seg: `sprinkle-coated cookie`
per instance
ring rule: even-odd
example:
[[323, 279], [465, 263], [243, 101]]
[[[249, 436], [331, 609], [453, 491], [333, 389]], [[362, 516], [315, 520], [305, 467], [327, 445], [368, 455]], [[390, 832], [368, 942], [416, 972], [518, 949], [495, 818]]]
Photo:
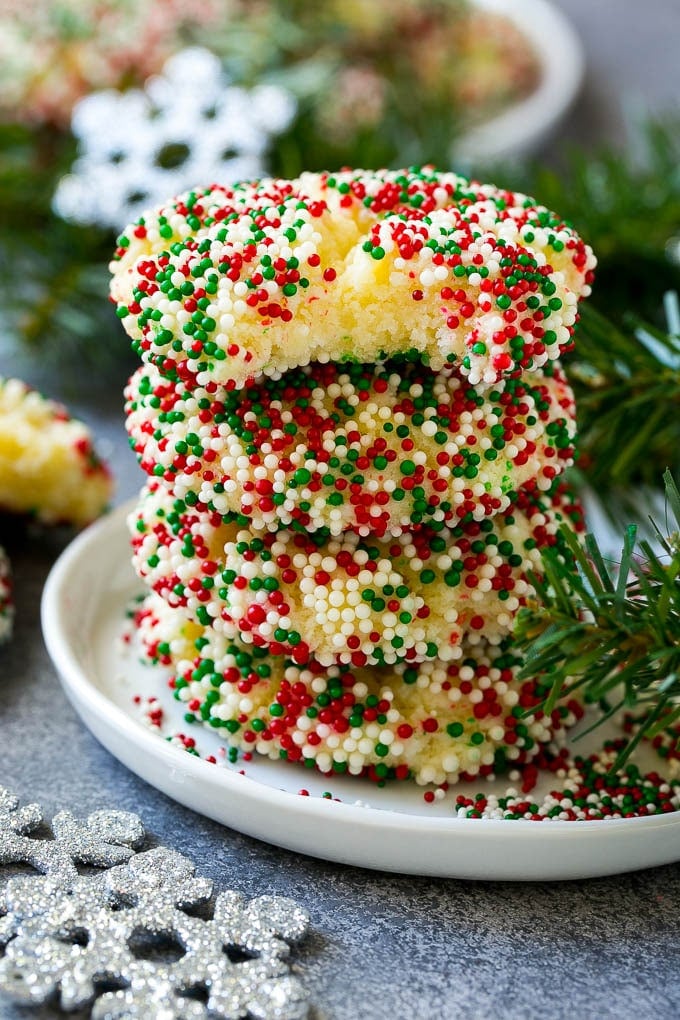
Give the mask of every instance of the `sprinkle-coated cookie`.
[[120, 238], [111, 290], [124, 325], [143, 361], [156, 364], [166, 376], [238, 387], [263, 372], [272, 376], [315, 361], [340, 361], [348, 357], [367, 363], [414, 351], [435, 370], [453, 362], [473, 385], [491, 385], [508, 372], [540, 368], [571, 346], [579, 299], [589, 293], [595, 260], [591, 250], [565, 222], [529, 197], [426, 167], [421, 170], [303, 174], [298, 180], [261, 181], [228, 189], [216, 187], [195, 190], [132, 224]]
[[31, 516], [43, 524], [65, 523], [80, 527], [95, 519], [105, 508], [111, 496], [112, 482], [109, 470], [96, 454], [89, 429], [81, 422], [72, 418], [62, 405], [46, 398], [18, 379], [0, 379], [0, 507], [2, 511]]
[[534, 592], [527, 573], [541, 570], [541, 549], [555, 543], [560, 522], [579, 524], [579, 510], [561, 489], [551, 494], [520, 492], [513, 507], [489, 520], [458, 522], [452, 527], [427, 526], [395, 536], [362, 538], [351, 531], [336, 539], [322, 532], [286, 529], [255, 535], [238, 522], [185, 505], [158, 484], [144, 490], [129, 520], [133, 546], [133, 564], [140, 578], [172, 606], [186, 607], [189, 617], [232, 638], [240, 634], [244, 642], [267, 646], [276, 654], [287, 653], [301, 665], [313, 657], [325, 667], [337, 662], [358, 665], [459, 658], [463, 640], [498, 643], [511, 632], [516, 612]]
[[316, 767], [323, 773], [369, 775], [376, 780], [413, 778], [420, 784], [449, 782], [486, 775], [531, 761], [550, 742], [561, 739], [583, 712], [575, 700], [560, 705], [548, 716], [534, 707], [549, 692], [532, 681], [520, 681], [517, 677], [520, 661], [510, 648], [480, 645], [465, 649], [464, 657], [451, 664], [439, 661], [366, 668], [341, 665], [325, 668], [313, 661], [301, 667], [287, 657], [223, 637], [190, 621], [183, 609], [171, 609], [157, 596], [149, 594], [138, 613], [139, 634], [149, 658], [174, 668], [174, 695], [184, 706], [186, 723], [201, 722], [215, 729], [232, 748]]
[[452, 522], [470, 514], [478, 520], [507, 509], [516, 490], [535, 479], [544, 488], [573, 461], [575, 427], [573, 394], [559, 366], [551, 364], [541, 372], [502, 380], [493, 388], [481, 393], [453, 370], [431, 371], [417, 362], [397, 359], [376, 365], [321, 363], [290, 371], [277, 379], [263, 377], [240, 391], [214, 386], [192, 388], [163, 378], [155, 367], [140, 367], [126, 388], [127, 428], [142, 468], [152, 477], [161, 480], [179, 499], [199, 501], [218, 513], [236, 512], [246, 517], [254, 531], [298, 524], [311, 532], [324, 527], [336, 536], [351, 528], [361, 536], [395, 534], [425, 522]]
[[11, 567], [9, 559], [4, 549], [0, 546], [0, 645], [10, 639], [13, 629], [15, 609], [13, 597], [13, 589]]

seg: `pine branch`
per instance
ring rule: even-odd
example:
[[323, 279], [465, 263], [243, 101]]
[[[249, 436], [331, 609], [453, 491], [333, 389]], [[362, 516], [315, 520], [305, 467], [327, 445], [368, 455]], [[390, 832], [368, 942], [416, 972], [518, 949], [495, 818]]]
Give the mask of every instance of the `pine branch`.
[[113, 233], [95, 226], [85, 227], [65, 222], [52, 211], [51, 202], [58, 178], [69, 169], [75, 154], [75, 140], [69, 135], [52, 128], [0, 123], [0, 351], [8, 371], [14, 356], [23, 348], [64, 376], [75, 375], [83, 368], [109, 368], [127, 360], [128, 349], [106, 298], [108, 287], [107, 265], [114, 241]]
[[517, 647], [525, 653], [524, 677], [542, 677], [551, 690], [542, 708], [549, 713], [562, 697], [579, 693], [587, 704], [599, 704], [602, 712], [593, 727], [622, 710], [637, 712], [637, 731], [624, 747], [614, 767], [619, 768], [643, 737], [652, 738], [680, 722], [680, 494], [670, 471], [664, 473], [667, 510], [676, 523], [664, 534], [652, 521], [662, 551], [656, 552], [647, 541], [637, 541], [637, 527], [631, 524], [625, 533], [619, 564], [607, 563], [594, 537], [589, 534], [583, 547], [573, 533], [565, 529], [562, 537], [572, 559], [552, 548], [544, 553], [544, 576], [533, 578], [537, 591], [537, 601], [519, 612], [515, 634]]
[[604, 495], [613, 488], [632, 491], [641, 484], [658, 485], [658, 464], [667, 464], [676, 475], [680, 470], [680, 318], [677, 295], [669, 292], [665, 300], [668, 325], [665, 332], [630, 315], [622, 327], [587, 304], [583, 307], [574, 353], [565, 360], [565, 367], [577, 395], [582, 455], [579, 466], [593, 486]]
[[664, 291], [680, 288], [680, 119], [670, 117], [663, 120], [649, 120], [637, 128], [628, 150], [623, 152], [603, 147], [599, 152], [573, 151], [564, 170], [558, 171], [539, 165], [515, 174], [509, 181], [511, 187], [526, 190], [549, 208], [558, 210], [592, 246], [598, 257], [598, 266], [593, 294], [588, 303], [619, 323], [627, 312], [634, 311], [640, 318], [655, 321]]

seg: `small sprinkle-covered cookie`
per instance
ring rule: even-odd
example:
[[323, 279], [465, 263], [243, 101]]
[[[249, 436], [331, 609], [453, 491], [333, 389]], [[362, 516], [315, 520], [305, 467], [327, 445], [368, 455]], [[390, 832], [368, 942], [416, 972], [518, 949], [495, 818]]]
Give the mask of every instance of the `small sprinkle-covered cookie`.
[[6, 642], [12, 636], [15, 606], [14, 608], [12, 578], [10, 561], [2, 547], [0, 547], [0, 644]]
[[566, 223], [528, 197], [425, 167], [421, 170], [303, 174], [298, 180], [263, 181], [241, 186], [193, 191], [135, 223], [120, 237], [111, 290], [124, 325], [141, 357], [169, 376], [237, 387], [263, 372], [272, 376], [315, 361], [340, 361], [348, 356], [366, 364], [414, 351], [435, 370], [453, 362], [473, 385], [492, 385], [507, 372], [540, 368], [571, 346], [579, 299], [589, 293], [595, 259], [590, 249]]
[[516, 612], [534, 592], [527, 573], [541, 570], [541, 549], [555, 543], [560, 522], [570, 524], [579, 511], [561, 490], [549, 495], [520, 491], [514, 506], [492, 518], [454, 523], [452, 527], [426, 526], [394, 536], [362, 538], [351, 531], [336, 539], [323, 532], [285, 529], [256, 536], [233, 519], [226, 519], [173, 499], [161, 485], [150, 486], [129, 518], [133, 549], [133, 564], [139, 576], [171, 605], [185, 607], [191, 619], [249, 643], [267, 646], [276, 654], [287, 654], [302, 665], [312, 657], [326, 667], [336, 662], [358, 665], [459, 658], [463, 640], [497, 643], [510, 633]]
[[262, 377], [241, 391], [210, 385], [192, 388], [166, 379], [153, 367], [140, 367], [126, 387], [127, 428], [142, 468], [181, 499], [199, 501], [215, 512], [243, 514], [254, 531], [298, 524], [310, 532], [324, 527], [335, 537], [351, 527], [361, 536], [395, 534], [425, 522], [450, 524], [470, 514], [478, 520], [507, 509], [516, 490], [535, 479], [540, 488], [549, 488], [554, 477], [573, 461], [575, 427], [573, 394], [558, 365], [546, 365], [546, 372], [505, 379], [481, 393], [451, 368], [435, 373], [415, 360], [397, 359], [374, 365], [317, 363], [272, 378]]
[[108, 469], [95, 453], [90, 432], [84, 424], [70, 417], [64, 406], [46, 398], [18, 379], [0, 379], [0, 511], [32, 516], [44, 524], [65, 523], [80, 527], [94, 520], [105, 508], [111, 496], [112, 480]]
[[150, 659], [173, 667], [175, 696], [184, 706], [186, 723], [201, 722], [215, 729], [230, 746], [269, 757], [313, 765], [323, 773], [369, 775], [375, 780], [412, 778], [420, 784], [449, 782], [487, 775], [532, 761], [548, 743], [560, 739], [583, 712], [575, 700], [558, 706], [549, 717], [540, 710], [530, 711], [549, 692], [534, 681], [518, 681], [519, 659], [509, 648], [480, 645], [465, 649], [462, 657], [452, 664], [439, 661], [367, 668], [338, 665], [325, 668], [313, 661], [301, 666], [284, 656], [225, 637], [191, 622], [183, 609], [173, 609], [151, 593], [137, 614], [141, 640]]

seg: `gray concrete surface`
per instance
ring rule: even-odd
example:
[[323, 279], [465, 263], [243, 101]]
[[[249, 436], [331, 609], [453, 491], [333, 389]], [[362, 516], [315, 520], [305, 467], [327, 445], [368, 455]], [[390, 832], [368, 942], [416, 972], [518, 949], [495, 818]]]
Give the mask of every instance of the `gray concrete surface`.
[[[39, 800], [50, 814], [65, 806], [82, 815], [107, 805], [140, 812], [153, 838], [193, 857], [201, 873], [250, 895], [272, 890], [298, 899], [312, 914], [313, 932], [295, 958], [312, 999], [317, 1020], [495, 1020], [670, 1018], [680, 1013], [679, 936], [680, 866], [671, 866], [605, 879], [568, 883], [520, 885], [434, 880], [380, 874], [324, 863], [273, 848], [219, 826], [168, 800], [130, 773], [95, 742], [66, 701], [42, 644], [39, 621], [41, 587], [62, 539], [16, 535], [11, 540], [17, 583], [17, 634], [11, 646], [0, 651], [0, 781], [26, 800]], [[590, 67], [584, 91], [562, 135], [585, 144], [603, 138], [617, 142], [623, 134], [622, 105], [677, 110], [680, 93], [680, 0], [559, 0], [584, 38]], [[122, 501], [137, 490], [141, 481], [124, 436], [119, 397], [124, 379], [112, 373], [108, 392], [87, 400], [85, 386], [70, 401], [94, 426], [118, 478], [117, 501]], [[37, 1013], [0, 1004], [2, 1020], [55, 1016], [53, 1009]], [[5, 375], [17, 366], [0, 363]]]

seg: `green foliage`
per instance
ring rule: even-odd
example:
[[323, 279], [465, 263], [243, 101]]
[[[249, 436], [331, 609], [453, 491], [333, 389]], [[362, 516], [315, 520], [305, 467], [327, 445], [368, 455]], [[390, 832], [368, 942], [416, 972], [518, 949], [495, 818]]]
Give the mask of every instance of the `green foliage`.
[[667, 329], [659, 329], [628, 314], [621, 326], [586, 303], [573, 354], [565, 358], [565, 367], [576, 392], [581, 450], [580, 468], [597, 491], [606, 498], [610, 490], [615, 490], [615, 497], [634, 491], [641, 484], [658, 485], [661, 465], [669, 465], [675, 473], [680, 472], [680, 322], [676, 292], [669, 292], [664, 302], [669, 320]]
[[593, 248], [599, 260], [592, 295], [581, 307], [581, 319], [573, 353], [563, 361], [577, 398], [581, 456], [578, 467], [602, 497], [618, 501], [641, 484], [658, 487], [661, 468], [666, 465], [680, 473], [680, 317], [669, 291], [680, 292], [680, 119], [643, 123], [629, 152], [574, 152], [561, 173], [540, 165], [513, 174], [507, 184], [525, 190], [569, 221]]
[[516, 621], [516, 646], [525, 653], [524, 676], [543, 678], [552, 687], [543, 707], [549, 713], [561, 697], [579, 692], [589, 704], [598, 704], [602, 710], [594, 725], [625, 709], [636, 711], [638, 728], [613, 767], [618, 769], [641, 739], [674, 727], [680, 720], [680, 494], [669, 470], [664, 475], [668, 511], [676, 523], [664, 533], [653, 523], [660, 550], [656, 551], [647, 540], [637, 541], [637, 527], [631, 524], [625, 532], [619, 564], [608, 566], [596, 540], [589, 534], [583, 547], [573, 533], [564, 528], [562, 536], [572, 558], [551, 548], [543, 554], [544, 577], [534, 579], [538, 597], [534, 604], [521, 610]]
[[525, 188], [541, 202], [568, 220], [594, 249], [598, 259], [596, 281], [589, 305], [620, 324], [627, 312], [633, 312], [640, 318], [653, 322], [659, 314], [662, 294], [671, 289], [680, 289], [680, 120], [668, 119], [663, 121], [647, 121], [640, 126], [636, 140], [625, 153], [606, 148], [599, 152], [577, 151], [572, 153], [565, 170], [558, 172], [543, 166], [536, 166], [511, 178], [510, 186]]
[[2, 348], [9, 350], [14, 339], [56, 367], [78, 361], [100, 366], [120, 360], [128, 348], [107, 300], [108, 282], [107, 267], [114, 239], [106, 230], [69, 224], [51, 212], [51, 200], [57, 180], [70, 167], [76, 151], [72, 138], [52, 129], [0, 123], [0, 322], [2, 326]]

